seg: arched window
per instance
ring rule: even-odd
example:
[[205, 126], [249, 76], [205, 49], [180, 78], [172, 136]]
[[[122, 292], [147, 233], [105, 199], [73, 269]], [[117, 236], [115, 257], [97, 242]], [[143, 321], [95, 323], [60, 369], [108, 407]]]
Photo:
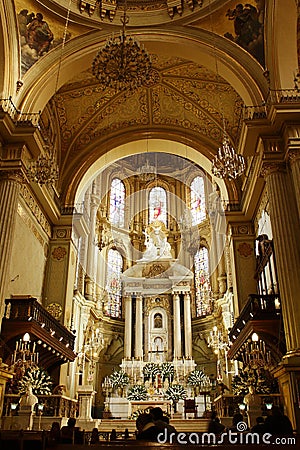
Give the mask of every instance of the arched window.
[[194, 258], [194, 274], [195, 286], [196, 308], [196, 313], [197, 317], [206, 315], [212, 313], [211, 302], [211, 290], [209, 272], [209, 262], [208, 251], [206, 247], [201, 247], [197, 252]]
[[167, 225], [167, 197], [165, 189], [159, 187], [155, 187], [150, 191], [149, 198], [149, 223], [151, 223], [155, 220], [159, 220], [163, 222]]
[[123, 260], [121, 254], [116, 250], [111, 249], [108, 251], [107, 270], [106, 288], [108, 295], [108, 302], [106, 306], [106, 311], [105, 311], [107, 315], [116, 318], [121, 318], [121, 296], [122, 292], [121, 277], [123, 265]]
[[125, 188], [123, 183], [119, 178], [113, 179], [111, 184], [110, 199], [110, 212], [109, 217], [110, 223], [120, 227], [124, 227], [124, 219], [125, 213], [124, 215], [125, 197]]
[[202, 176], [198, 176], [193, 179], [191, 186], [191, 196], [190, 207], [192, 218], [192, 225], [196, 225], [202, 222], [206, 217], [206, 206], [205, 195], [204, 180]]

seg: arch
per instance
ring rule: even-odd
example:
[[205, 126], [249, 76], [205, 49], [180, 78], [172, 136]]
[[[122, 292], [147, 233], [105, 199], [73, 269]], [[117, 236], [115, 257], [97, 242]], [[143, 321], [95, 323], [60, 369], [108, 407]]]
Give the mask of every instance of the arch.
[[[176, 30], [166, 32], [163, 28], [151, 29], [143, 32], [132, 30], [131, 34], [137, 37], [146, 47], [149, 52], [170, 56], [175, 55], [184, 59], [190, 60], [203, 65], [214, 72], [216, 71], [216, 57], [218, 61], [218, 69], [219, 75], [231, 84], [246, 104], [261, 104], [268, 92], [268, 86], [261, 67], [254, 58], [236, 44], [227, 39], [205, 30], [177, 27]], [[57, 70], [60, 70], [58, 82], [58, 88], [75, 76], [92, 66], [92, 61], [99, 47], [104, 44], [110, 35], [106, 32], [91, 32], [75, 38], [66, 43], [62, 54], [60, 46], [54, 49], [34, 64], [34, 68], [27, 71], [24, 77], [24, 86], [17, 107], [32, 111], [42, 110], [55, 92], [57, 81]], [[40, 77], [36, 80], [36, 72], [40, 72]], [[43, 89], [47, 83], [47, 90]]]
[[[211, 163], [208, 157], [196, 150], [196, 149], [179, 142], [173, 141], [170, 139], [152, 139], [150, 140], [144, 139], [142, 140], [134, 140], [121, 145], [119, 145], [102, 155], [88, 167], [86, 169], [76, 180], [71, 183], [65, 200], [67, 204], [80, 203], [83, 195], [88, 185], [97, 175], [101, 171], [115, 161], [131, 155], [149, 152], [157, 152], [168, 153], [180, 156], [189, 160], [201, 167], [209, 174], [211, 173]], [[224, 199], [230, 198], [230, 191], [223, 180], [218, 180], [218, 184]]]
[[14, 103], [17, 103], [16, 94], [16, 84], [20, 77], [20, 49], [18, 27], [14, 7], [14, 3], [9, 0], [2, 0], [0, 3], [0, 18], [4, 18], [0, 22], [0, 86], [1, 98], [7, 98], [11, 96]]

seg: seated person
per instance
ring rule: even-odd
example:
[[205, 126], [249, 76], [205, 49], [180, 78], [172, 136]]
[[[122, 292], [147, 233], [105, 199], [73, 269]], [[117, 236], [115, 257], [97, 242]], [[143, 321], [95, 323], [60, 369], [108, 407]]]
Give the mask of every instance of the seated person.
[[251, 432], [254, 433], [263, 434], [267, 432], [264, 419], [262, 416], [258, 416], [256, 419], [256, 425], [255, 425], [251, 428]]
[[76, 422], [76, 418], [69, 418], [67, 424], [67, 426], [63, 426], [61, 429], [61, 443], [72, 443], [70, 444], [76, 443], [81, 444], [83, 440], [82, 438], [82, 434], [79, 430], [79, 427], [75, 427]]
[[161, 431], [154, 423], [151, 415], [147, 413], [141, 413], [136, 420], [136, 426], [137, 430], [136, 439], [139, 440], [144, 440], [157, 442], [157, 437], [158, 435]]
[[169, 419], [168, 417], [164, 415], [163, 410], [159, 407], [155, 407], [150, 410], [150, 414], [152, 417], [154, 423], [160, 430], [167, 429], [168, 434], [173, 433], [177, 433], [176, 428], [169, 424]]
[[224, 425], [220, 423], [220, 421], [215, 412], [213, 412], [211, 418], [211, 420], [209, 424], [208, 431], [209, 433], [220, 434], [225, 430], [225, 426]]

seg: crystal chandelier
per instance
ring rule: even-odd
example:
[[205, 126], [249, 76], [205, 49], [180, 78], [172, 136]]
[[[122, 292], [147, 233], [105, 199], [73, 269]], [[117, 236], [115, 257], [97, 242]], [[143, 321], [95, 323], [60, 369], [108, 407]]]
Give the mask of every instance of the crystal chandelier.
[[222, 144], [212, 162], [212, 172], [216, 177], [223, 178], [234, 179], [241, 175], [245, 169], [245, 162], [243, 156], [237, 154], [232, 146], [230, 146], [229, 139], [224, 129], [224, 135]]
[[141, 180], [146, 182], [151, 181], [156, 178], [157, 172], [156, 166], [152, 165], [150, 165], [148, 158], [146, 162], [146, 163], [141, 166], [137, 168], [137, 173]]
[[103, 86], [112, 88], [118, 91], [130, 90], [131, 91], [145, 84], [150, 78], [150, 72], [152, 67], [150, 57], [145, 49], [134, 38], [126, 36], [126, 25], [129, 20], [126, 14], [126, 1], [125, 3], [124, 14], [121, 19], [122, 29], [120, 36], [116, 37], [113, 36], [109, 38], [105, 46], [101, 48], [92, 63], [92, 72]]
[[[28, 168], [27, 173], [28, 179], [37, 183], [41, 185], [47, 184], [49, 185], [53, 184], [58, 180], [59, 176], [59, 169], [53, 152], [42, 154], [40, 154], [36, 161], [31, 162]], [[45, 145], [45, 149], [47, 150], [51, 147]]]

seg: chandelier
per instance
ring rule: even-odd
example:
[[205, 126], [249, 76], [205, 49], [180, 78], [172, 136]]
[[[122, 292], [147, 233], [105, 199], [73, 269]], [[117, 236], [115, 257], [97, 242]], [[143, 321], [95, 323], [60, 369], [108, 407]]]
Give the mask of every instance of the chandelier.
[[[49, 185], [53, 184], [58, 180], [59, 176], [59, 169], [53, 152], [42, 154], [40, 154], [36, 161], [31, 162], [27, 170], [27, 174], [29, 181], [33, 181], [41, 185], [47, 184]], [[44, 149], [48, 150], [50, 148], [47, 144]]]
[[152, 67], [150, 57], [145, 49], [132, 37], [126, 37], [126, 25], [129, 21], [126, 12], [126, 1], [125, 3], [124, 14], [121, 18], [122, 30], [118, 37], [111, 36], [104, 47], [100, 49], [93, 61], [92, 66], [92, 72], [104, 87], [109, 87], [119, 91], [127, 90], [131, 91], [145, 84], [150, 78], [150, 72]]
[[39, 359], [39, 354], [36, 350], [36, 344], [37, 343], [33, 342], [33, 346], [31, 346], [31, 339], [29, 333], [25, 333], [23, 337], [18, 341], [16, 341], [16, 345], [11, 357], [11, 367], [16, 371], [20, 371], [23, 375], [28, 367], [37, 367]]
[[229, 139], [224, 129], [224, 135], [222, 144], [212, 162], [212, 174], [220, 178], [234, 179], [241, 175], [245, 169], [245, 165], [244, 156], [237, 154], [232, 146], [230, 146]]
[[256, 370], [265, 369], [263, 370], [268, 370], [271, 365], [271, 355], [270, 351], [266, 352], [266, 348], [265, 343], [262, 339], [260, 339], [257, 333], [252, 333], [251, 341], [245, 344], [243, 349], [242, 358], [245, 367]]
[[141, 180], [146, 182], [151, 181], [156, 178], [157, 172], [156, 166], [152, 165], [151, 166], [148, 159], [147, 159], [146, 163], [141, 166], [137, 168], [137, 173], [139, 177]]

